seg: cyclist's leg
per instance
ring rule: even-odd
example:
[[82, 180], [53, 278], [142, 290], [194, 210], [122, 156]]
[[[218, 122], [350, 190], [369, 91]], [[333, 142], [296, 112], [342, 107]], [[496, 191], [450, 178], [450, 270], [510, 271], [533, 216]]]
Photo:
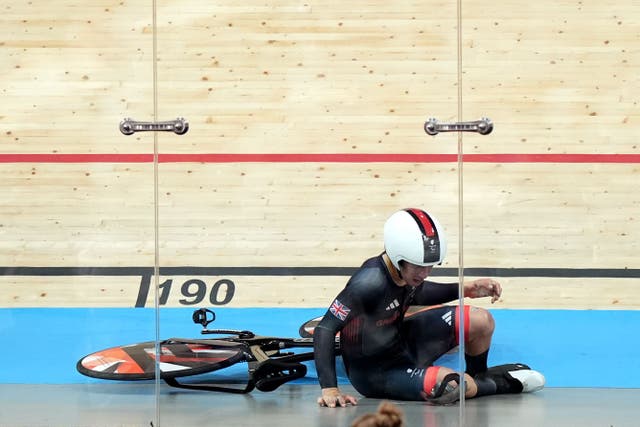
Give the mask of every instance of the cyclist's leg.
[[[417, 366], [408, 355], [402, 357], [398, 357], [391, 361], [381, 359], [362, 361], [351, 366], [349, 370], [349, 377], [352, 384], [360, 394], [372, 398], [418, 401], [424, 400], [438, 404], [452, 403], [458, 400], [460, 379], [458, 373], [446, 367], [432, 366], [428, 367]], [[471, 377], [466, 376], [466, 397], [473, 397], [476, 392], [476, 386]]]
[[[465, 306], [464, 311], [466, 376], [465, 374], [466, 390], [465, 396], [469, 398], [482, 395], [538, 391], [544, 387], [545, 379], [541, 373], [530, 369], [527, 365], [518, 363], [497, 366], [487, 369], [487, 358], [494, 328], [494, 320], [488, 311], [475, 307]], [[404, 332], [408, 346], [417, 363], [431, 364], [438, 357], [458, 344], [459, 330], [457, 325], [458, 306], [444, 306], [421, 310], [407, 317], [404, 326]], [[435, 380], [426, 381], [430, 384], [424, 388], [429, 391], [431, 384], [440, 385], [445, 377], [454, 371], [442, 366], [438, 371], [437, 376], [431, 375]]]
[[[535, 392], [544, 388], [546, 378], [540, 373], [531, 369], [526, 365], [518, 363], [495, 366], [473, 377], [465, 373], [465, 397], [470, 398], [496, 394]], [[433, 366], [426, 369], [424, 382], [425, 400], [439, 404], [451, 403], [459, 399], [459, 374], [446, 367]]]
[[[408, 348], [415, 358], [416, 362], [426, 365], [430, 365], [440, 356], [458, 345], [459, 333], [459, 308], [455, 306], [441, 306], [420, 310], [408, 316], [403, 323], [403, 331]], [[486, 371], [488, 354], [495, 325], [493, 318], [488, 311], [477, 307], [464, 306], [465, 354], [467, 372], [472, 376], [477, 373]]]
[[466, 372], [472, 376], [487, 370], [488, 355], [495, 327], [495, 323], [492, 315], [487, 310], [477, 307], [469, 306], [465, 306], [465, 350]]
[[430, 366], [441, 356], [458, 345], [458, 338], [456, 332], [456, 306], [439, 306], [434, 308], [422, 309], [407, 316], [404, 321], [402, 327], [403, 339], [407, 349], [413, 358], [414, 363], [420, 366]]
[[359, 393], [369, 398], [407, 400], [423, 400], [422, 394], [424, 390], [424, 376], [426, 369], [415, 365], [407, 353], [400, 353], [395, 356], [391, 355], [355, 361], [350, 364], [348, 371], [350, 382]]

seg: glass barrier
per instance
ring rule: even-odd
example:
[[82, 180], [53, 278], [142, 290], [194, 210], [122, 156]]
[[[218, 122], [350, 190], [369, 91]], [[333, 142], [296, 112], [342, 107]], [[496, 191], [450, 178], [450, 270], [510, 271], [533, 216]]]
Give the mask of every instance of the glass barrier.
[[[299, 327], [308, 320], [321, 317], [332, 307], [338, 319], [355, 309], [337, 296], [363, 262], [384, 252], [383, 228], [388, 216], [403, 208], [422, 208], [441, 221], [449, 238], [449, 252], [442, 266], [433, 269], [434, 280], [454, 282], [458, 281], [458, 199], [457, 134], [443, 133], [435, 139], [424, 132], [425, 120], [432, 115], [455, 122], [457, 115], [456, 3], [431, 8], [427, 3], [313, 2], [286, 1], [242, 3], [185, 1], [177, 9], [172, 1], [158, 2], [158, 76], [160, 120], [184, 117], [190, 128], [184, 135], [160, 134], [160, 201], [161, 329], [162, 336], [192, 336], [200, 330], [188, 321], [194, 308], [211, 308], [218, 316], [210, 327], [241, 329], [282, 337], [299, 337]], [[209, 413], [225, 412], [231, 421], [259, 422], [261, 411], [242, 409], [248, 401], [217, 395], [206, 403]], [[302, 385], [283, 388], [287, 399], [314, 405], [320, 393], [315, 364], [310, 363]], [[337, 360], [338, 385], [358, 398], [342, 364]], [[297, 417], [299, 402], [278, 406], [278, 417]], [[252, 408], [262, 408], [270, 399], [257, 391], [252, 396]], [[172, 419], [175, 405], [161, 405], [161, 419]], [[388, 317], [401, 312], [390, 299]], [[450, 367], [458, 368], [455, 355], [447, 355]], [[353, 412], [338, 415], [345, 425]]]
[[[594, 388], [600, 402], [614, 402], [620, 400], [610, 394], [612, 389], [638, 389], [640, 382], [635, 363], [638, 347], [627, 332], [637, 324], [640, 299], [637, 247], [639, 229], [637, 220], [638, 194], [637, 98], [640, 93], [636, 69], [639, 58], [636, 22], [640, 11], [629, 4], [528, 2], [519, 0], [503, 4], [463, 2], [463, 103], [466, 118], [488, 117], [494, 121], [494, 132], [477, 142], [466, 139], [464, 165], [465, 268], [469, 277], [493, 276], [501, 282], [503, 293], [498, 302], [484, 304], [496, 321], [489, 365], [521, 362], [544, 374], [547, 388], [543, 394], [558, 396], [562, 389]], [[604, 404], [577, 414], [568, 406], [555, 414], [571, 425], [578, 419], [601, 424], [616, 424], [614, 417], [626, 417], [615, 405]], [[593, 367], [604, 363], [613, 367], [619, 374], [594, 375]], [[530, 408], [535, 419], [545, 416], [544, 408], [536, 404]], [[487, 425], [495, 425], [497, 414], [493, 411]]]
[[0, 263], [1, 273], [0, 334], [5, 345], [0, 358], [1, 422], [13, 425], [92, 425], [99, 416], [102, 423], [113, 425], [148, 425], [155, 417], [155, 388], [142, 384], [117, 384], [83, 375], [77, 369], [106, 375], [124, 368], [132, 357], [117, 349], [94, 357], [84, 357], [103, 349], [154, 339], [154, 306], [140, 309], [140, 290], [151, 275], [154, 259], [152, 135], [124, 136], [119, 129], [119, 122], [129, 116], [148, 120], [152, 112], [151, 12], [148, 4], [97, 1], [86, 4], [64, 1], [47, 2], [4, 2], [0, 28], [0, 58], [4, 71], [0, 88], [4, 109], [0, 115], [2, 175], [0, 182]]
[[[344, 302], [342, 290], [364, 261], [385, 251], [384, 224], [395, 211], [420, 207], [439, 220], [449, 245], [445, 260], [428, 273], [435, 282], [468, 283], [478, 280], [485, 293], [502, 289], [499, 298], [466, 298], [464, 303], [475, 307], [465, 319], [460, 310], [438, 317], [470, 340], [480, 332], [491, 338], [488, 354], [475, 343], [455, 347], [434, 362], [459, 372], [473, 366], [522, 363], [544, 375], [547, 384], [541, 398], [510, 400], [511, 409], [528, 412], [541, 426], [550, 412], [566, 420], [577, 414], [543, 405], [569, 388], [579, 394], [639, 389], [635, 344], [627, 331], [638, 323], [638, 287], [637, 164], [637, 9], [627, 4], [572, 4], [513, 2], [497, 5], [468, 2], [263, 2], [243, 3], [158, 0], [152, 3], [32, 3], [4, 5], [0, 37], [0, 57], [6, 71], [0, 87], [6, 109], [0, 116], [2, 176], [0, 198], [1, 337], [12, 346], [0, 356], [1, 417], [18, 425], [89, 424], [98, 412], [108, 424], [174, 425], [188, 417], [258, 422], [277, 397], [280, 418], [297, 419], [301, 402], [314, 404], [321, 391], [308, 340], [295, 342], [293, 365], [257, 364], [275, 353], [270, 350], [247, 363], [240, 361], [252, 347], [203, 342], [202, 327], [253, 331], [257, 334], [291, 339], [309, 335], [325, 313], [340, 321], [354, 318], [360, 300]], [[406, 405], [408, 418], [463, 425], [500, 425], [504, 410], [483, 410], [498, 401], [460, 395], [456, 413]], [[366, 403], [352, 411], [318, 411], [318, 422], [347, 424], [367, 409], [366, 385], [347, 375], [342, 358], [335, 359], [339, 389]], [[616, 425], [620, 412], [617, 407], [582, 405], [583, 417]], [[160, 381], [158, 367], [184, 385], [249, 393], [181, 393]], [[603, 359], [624, 374], [592, 375]], [[406, 320], [427, 318], [424, 303], [407, 310]], [[391, 279], [401, 283], [392, 260], [378, 259]], [[399, 300], [388, 301], [389, 314], [405, 315]], [[211, 372], [210, 366], [211, 358], [226, 370]], [[413, 210], [415, 224], [431, 225]], [[292, 382], [270, 394], [283, 378]], [[188, 367], [199, 375], [181, 377]]]

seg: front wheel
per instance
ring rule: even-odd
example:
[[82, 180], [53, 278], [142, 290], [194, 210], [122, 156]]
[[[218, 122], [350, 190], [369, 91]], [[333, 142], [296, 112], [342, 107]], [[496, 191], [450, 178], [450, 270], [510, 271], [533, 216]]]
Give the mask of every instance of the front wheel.
[[[160, 357], [158, 363], [160, 371], [160, 378], [164, 379], [195, 375], [215, 371], [245, 360], [245, 345], [241, 343], [233, 343], [228, 341], [212, 339], [195, 342], [182, 341], [177, 338], [160, 342]], [[156, 345], [154, 341], [135, 344], [119, 346], [95, 352], [80, 359], [77, 363], [76, 368], [82, 374], [94, 378], [125, 381], [140, 380], [151, 380], [155, 378], [156, 360]]]

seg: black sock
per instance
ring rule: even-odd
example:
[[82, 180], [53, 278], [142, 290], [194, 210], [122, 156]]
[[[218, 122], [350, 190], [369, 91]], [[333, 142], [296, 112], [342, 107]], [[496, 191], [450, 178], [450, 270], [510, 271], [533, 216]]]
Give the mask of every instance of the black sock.
[[487, 363], [489, 349], [483, 353], [476, 355], [472, 356], [468, 354], [465, 354], [466, 368], [466, 373], [473, 377], [479, 373], [485, 372], [488, 368]]

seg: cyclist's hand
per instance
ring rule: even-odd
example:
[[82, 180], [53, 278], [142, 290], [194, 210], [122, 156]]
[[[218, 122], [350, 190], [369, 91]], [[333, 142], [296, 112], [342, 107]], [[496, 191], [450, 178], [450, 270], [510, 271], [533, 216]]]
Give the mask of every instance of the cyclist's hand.
[[491, 303], [498, 301], [502, 293], [502, 288], [499, 282], [488, 278], [483, 278], [465, 282], [464, 287], [464, 296], [467, 297], [472, 298], [491, 297]]
[[329, 388], [322, 388], [322, 396], [317, 399], [318, 404], [321, 406], [325, 406], [330, 408], [334, 408], [338, 406], [346, 407], [348, 404], [355, 405], [357, 404], [357, 399], [350, 395], [342, 394], [337, 387], [333, 387]]

